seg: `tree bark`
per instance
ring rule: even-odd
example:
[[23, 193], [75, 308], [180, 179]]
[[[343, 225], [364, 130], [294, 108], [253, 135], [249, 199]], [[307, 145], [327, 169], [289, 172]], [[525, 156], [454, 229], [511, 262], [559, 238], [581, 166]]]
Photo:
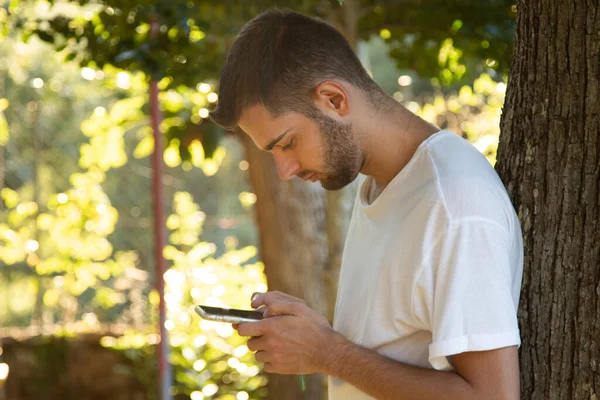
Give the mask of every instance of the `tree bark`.
[[[299, 180], [280, 181], [271, 155], [261, 152], [247, 135], [241, 134], [249, 166], [250, 183], [257, 198], [255, 206], [256, 221], [259, 228], [260, 252], [270, 290], [278, 290], [304, 299], [309, 306], [332, 321], [335, 306], [342, 251], [355, 193], [355, 184], [339, 191], [327, 192], [318, 184], [307, 183]], [[326, 381], [321, 373], [304, 377], [269, 374], [269, 398], [275, 400], [317, 400], [326, 398]], [[330, 19], [346, 37], [355, 49], [358, 38], [357, 24], [359, 13], [357, 0], [346, 0], [343, 7], [333, 10]]]
[[[325, 211], [326, 207], [326, 193], [318, 184], [313, 184], [294, 179], [289, 181], [280, 181], [272, 156], [259, 150], [248, 136], [242, 133], [240, 136], [243, 141], [249, 166], [250, 183], [257, 198], [255, 209], [256, 222], [259, 228], [260, 248], [260, 255], [265, 265], [265, 272], [270, 290], [277, 290], [304, 299], [309, 306], [321, 314], [326, 314], [328, 308], [323, 283], [328, 254]], [[269, 374], [269, 398], [279, 400], [321, 399], [323, 390], [323, 377], [319, 374], [304, 377], [304, 381], [299, 376]]]
[[497, 169], [508, 190], [522, 223], [525, 252], [524, 275], [519, 313], [522, 341], [520, 353], [522, 399], [597, 399], [600, 395], [600, 195], [600, 6], [597, 0], [530, 0], [519, 2], [514, 51], [502, 121]]

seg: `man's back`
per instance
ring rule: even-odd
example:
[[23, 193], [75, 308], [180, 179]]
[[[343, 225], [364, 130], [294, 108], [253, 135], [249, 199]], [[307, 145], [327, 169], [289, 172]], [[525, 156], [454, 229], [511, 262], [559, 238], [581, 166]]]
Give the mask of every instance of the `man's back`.
[[[467, 351], [486, 350], [520, 344], [516, 316], [521, 281], [523, 254], [519, 222], [500, 179], [484, 157], [468, 143], [452, 133], [441, 131], [425, 140], [407, 165], [389, 184], [371, 205], [366, 201], [371, 179], [362, 182], [357, 198], [345, 248], [333, 328], [352, 341], [402, 363], [428, 368], [453, 369], [446, 356]], [[353, 387], [336, 379], [330, 379], [330, 399], [369, 398]]]

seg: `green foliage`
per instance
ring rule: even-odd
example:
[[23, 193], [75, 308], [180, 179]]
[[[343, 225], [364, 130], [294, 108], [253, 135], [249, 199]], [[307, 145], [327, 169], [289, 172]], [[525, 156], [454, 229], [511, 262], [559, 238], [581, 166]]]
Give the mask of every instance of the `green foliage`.
[[[161, 107], [165, 117], [161, 130], [167, 141], [167, 153], [177, 148], [181, 160], [199, 167], [200, 161], [191, 160], [190, 144], [196, 140], [203, 145], [206, 157], [211, 158], [222, 137], [222, 130], [204, 119], [208, 116], [207, 104], [216, 101], [215, 92], [197, 90], [206, 78], [214, 80], [225, 55], [224, 40], [231, 33], [218, 22], [225, 18], [225, 7], [217, 1], [213, 6], [207, 2], [198, 5], [188, 1], [164, 2], [109, 2], [105, 3], [87, 2], [46, 2], [42, 0], [30, 3], [10, 4], [3, 18], [19, 29], [25, 41], [34, 36], [52, 44], [64, 60], [77, 62], [83, 67], [82, 74], [88, 81], [101, 76], [108, 88], [130, 90], [147, 99], [147, 80], [151, 77], [158, 79], [162, 78], [160, 88], [167, 92], [161, 94]], [[135, 156], [140, 157], [150, 154], [152, 147], [151, 131], [145, 130], [140, 135], [141, 144]], [[115, 138], [117, 149], [122, 136], [119, 131], [121, 123], [114, 121], [113, 130], [92, 141], [111, 143], [108, 139]], [[154, 38], [150, 33], [151, 15], [161, 18]], [[86, 160], [91, 157], [90, 152], [103, 144], [93, 143], [86, 147]], [[114, 154], [115, 159], [107, 162], [124, 162], [123, 152]], [[149, 110], [145, 101], [137, 110], [147, 115]], [[171, 105], [173, 96], [181, 96], [183, 101]], [[245, 8], [239, 5], [239, 15], [245, 14]], [[204, 33], [209, 27], [211, 34]], [[0, 118], [0, 141], [2, 131]]]
[[425, 2], [415, 1], [399, 2], [391, 0], [374, 2], [369, 1], [368, 13], [361, 19], [359, 28], [364, 38], [377, 32], [389, 45], [392, 58], [396, 60], [399, 69], [410, 69], [415, 71], [422, 77], [435, 77], [445, 84], [456, 82], [469, 83], [487, 68], [491, 67], [506, 75], [510, 64], [511, 46], [516, 10], [515, 2], [510, 0], [429, 1]]
[[439, 92], [430, 102], [426, 102], [421, 108], [417, 103], [409, 104], [410, 108], [423, 118], [444, 128], [461, 135], [468, 140], [481, 152], [485, 155], [493, 166], [495, 163], [500, 131], [499, 123], [506, 89], [506, 82], [495, 82], [488, 74], [483, 74], [475, 80], [473, 85], [463, 85], [457, 93], [443, 95]]
[[[60, 276], [61, 280], [54, 280], [58, 287], [46, 291], [45, 303], [49, 306], [55, 306], [59, 296], [58, 292], [66, 291], [76, 296], [104, 281], [121, 275], [125, 269], [135, 268], [136, 258], [133, 253], [118, 253], [113, 256], [113, 247], [106, 238], [113, 231], [117, 218], [117, 213], [98, 184], [103, 180], [103, 174], [89, 172], [76, 174], [71, 177], [72, 187], [65, 192], [51, 196], [46, 205], [47, 212], [38, 213], [38, 205], [31, 200], [31, 185], [26, 185], [16, 191], [4, 187], [1, 193], [7, 210], [3, 212], [6, 222], [0, 224], [0, 260], [4, 263], [10, 265], [25, 261], [41, 275]], [[37, 252], [40, 247], [44, 252]]]
[[[164, 114], [164, 118], [161, 124], [161, 130], [164, 134], [168, 144], [166, 153], [172, 152], [171, 161], [166, 154], [165, 162], [172, 167], [178, 166], [183, 161], [187, 161], [196, 167], [202, 168], [207, 175], [214, 175], [218, 169], [220, 155], [219, 144], [223, 136], [222, 130], [207, 119], [211, 103], [216, 102], [218, 97], [211, 84], [204, 82], [199, 82], [193, 89], [183, 86], [178, 87], [177, 90], [169, 89], [161, 92], [159, 98]], [[172, 78], [166, 78], [161, 81], [161, 87], [168, 87]], [[205, 166], [205, 162], [213, 165]]]
[[[201, 320], [193, 310], [194, 305], [205, 304], [222, 307], [248, 308], [251, 293], [267, 290], [262, 264], [249, 262], [256, 257], [256, 247], [237, 248], [233, 243], [227, 252], [219, 257], [215, 257], [216, 247], [213, 243], [199, 241], [205, 215], [193, 201], [190, 193], [178, 192], [174, 195], [173, 212], [168, 218], [167, 224], [171, 232], [170, 243], [164, 250], [165, 257], [172, 262], [172, 266], [164, 275], [166, 284], [165, 297], [168, 318], [165, 324], [168, 331], [171, 348], [170, 361], [173, 365], [175, 382], [171, 393], [190, 395], [194, 398], [199, 397], [201, 393], [208, 398], [223, 399], [233, 398], [240, 393], [246, 393], [252, 399], [265, 398], [267, 393], [265, 386], [267, 382], [253, 356], [246, 346], [246, 339], [239, 336], [229, 324]], [[157, 341], [157, 335], [132, 331], [119, 338], [106, 337], [100, 342], [103, 346], [127, 352], [131, 349], [147, 349]], [[151, 299], [156, 304], [158, 300], [155, 294]], [[135, 358], [139, 353], [131, 352]]]
[[108, 113], [103, 107], [98, 107], [89, 119], [83, 122], [81, 126], [82, 133], [91, 139], [88, 143], [84, 144], [80, 147], [81, 155], [79, 163], [82, 168], [103, 171], [123, 166], [127, 161], [123, 137], [130, 124], [134, 126], [147, 121], [141, 110], [146, 101], [146, 97], [140, 94], [115, 102]]
[[[117, 213], [99, 184], [105, 179], [104, 169], [90, 167], [78, 172], [75, 165], [69, 165], [70, 156], [64, 154], [56, 161], [47, 156], [49, 152], [31, 155], [38, 158], [38, 183], [35, 187], [30, 177], [36, 172], [31, 167], [31, 158], [27, 161], [27, 155], [31, 153], [31, 124], [43, 117], [47, 122], [53, 118], [64, 119], [60, 114], [55, 118], [52, 107], [62, 107], [59, 91], [65, 89], [65, 101], [70, 109], [80, 111], [69, 102], [74, 88], [73, 75], [79, 76], [78, 71], [65, 67], [49, 78], [45, 76], [47, 68], [52, 71], [53, 57], [44, 57], [43, 48], [38, 44], [24, 45], [10, 38], [4, 38], [1, 44], [7, 51], [10, 67], [2, 76], [1, 82], [5, 89], [5, 95], [15, 95], [10, 102], [5, 99], [1, 103], [14, 136], [6, 145], [6, 156], [12, 166], [18, 168], [14, 174], [10, 168], [5, 169], [7, 186], [0, 191], [4, 206], [0, 214], [0, 261], [7, 265], [24, 265], [32, 272], [52, 278], [53, 285], [44, 295], [48, 305], [56, 305], [64, 295], [76, 296], [119, 275], [128, 268], [135, 268], [136, 258], [130, 253], [115, 253], [107, 238], [114, 230], [117, 219]], [[51, 176], [55, 168], [64, 168], [64, 175], [71, 176], [67, 182]], [[19, 95], [38, 100], [25, 102], [25, 107], [19, 108]], [[33, 128], [39, 131], [44, 129], [46, 125], [40, 123]], [[72, 129], [68, 122], [60, 121], [67, 130]], [[44, 67], [37, 65], [43, 59]], [[53, 97], [56, 101], [45, 103]], [[50, 88], [43, 90], [44, 84]]]
[[[238, 245], [233, 234], [217, 241], [217, 230], [209, 226], [209, 217], [229, 217], [237, 207], [251, 208], [257, 197], [247, 190], [226, 199], [209, 197], [222, 186], [232, 186], [232, 179], [195, 181], [194, 195], [182, 191], [177, 172], [202, 170], [204, 177], [214, 175], [220, 169], [238, 170], [227, 161], [221, 130], [206, 120], [208, 110], [218, 97], [215, 81], [227, 47], [243, 23], [274, 2], [220, 1], [143, 1], [0, 2], [0, 21], [29, 37], [29, 44], [17, 43], [3, 53], [7, 55], [3, 89], [22, 90], [21, 108], [31, 113], [9, 115], [20, 105], [13, 97], [0, 98], [0, 143], [19, 167], [7, 174], [7, 187], [0, 193], [6, 207], [0, 214], [0, 262], [47, 278], [43, 299], [47, 308], [74, 318], [83, 312], [91, 325], [102, 309], [123, 310], [126, 302], [156, 306], [156, 292], [146, 297], [149, 276], [140, 267], [150, 270], [148, 207], [149, 182], [134, 174], [147, 166], [141, 163], [155, 148], [149, 124], [147, 98], [149, 77], [159, 80], [160, 106], [164, 119], [159, 129], [166, 139], [164, 162], [169, 168], [167, 189], [174, 191], [173, 210], [167, 221], [170, 242], [163, 252], [173, 266], [165, 275], [171, 352], [170, 360], [175, 367], [174, 394], [230, 399], [244, 391], [252, 399], [264, 398], [266, 380], [243, 341], [228, 325], [201, 321], [192, 310], [197, 303], [247, 308], [250, 293], [267, 289], [261, 263], [254, 263], [256, 248]], [[385, 40], [398, 68], [414, 68], [418, 74], [443, 85], [459, 83], [455, 94], [434, 84], [436, 96], [423, 107], [412, 101], [407, 106], [441, 126], [465, 135], [494, 162], [500, 108], [505, 87], [480, 72], [491, 68], [506, 71], [514, 12], [509, 1], [472, 2], [399, 2], [391, 1], [361, 1], [359, 36], [365, 39], [377, 35]], [[28, 168], [36, 154], [31, 154], [31, 142], [17, 132], [27, 132], [28, 125], [19, 123], [34, 114], [38, 103], [48, 113], [39, 116], [80, 122], [81, 118], [63, 118], [70, 113], [89, 116], [81, 125], [84, 139], [58, 135], [64, 130], [76, 132], [72, 127], [55, 123], [50, 130], [61, 144], [68, 143], [54, 164], [40, 166], [41, 189], [35, 189]], [[120, 338], [104, 338], [104, 346], [118, 349], [139, 364], [138, 373], [151, 388], [157, 372], [147, 362], [158, 340], [156, 333], [137, 329]], [[277, 2], [340, 24], [344, 10], [334, 1], [288, 1]], [[19, 58], [22, 53], [34, 53], [40, 48], [35, 37], [51, 43], [64, 63], [40, 55]], [[146, 239], [135, 253], [128, 246], [135, 234]], [[200, 192], [212, 208], [212, 213], [194, 203]], [[15, 286], [28, 291], [37, 284], [32, 277]], [[160, 20], [156, 38], [150, 32], [152, 15]], [[130, 213], [138, 227], [127, 231], [124, 221]], [[85, 100], [94, 112], [70, 106]], [[42, 12], [24, 12], [35, 2]], [[214, 241], [199, 241], [204, 229]], [[225, 242], [226, 250], [219, 255], [217, 243]], [[59, 106], [61, 96], [71, 108]], [[20, 148], [29, 149], [29, 154], [18, 154]], [[77, 311], [78, 304], [85, 304], [86, 310]], [[75, 64], [84, 67], [73, 74]], [[36, 201], [36, 190], [44, 194]]]
[[[65, 12], [57, 12], [50, 18], [39, 19], [30, 24], [31, 29], [25, 29], [25, 36], [35, 34], [43, 40], [54, 44], [58, 50], [65, 50], [66, 60], [75, 59], [83, 66], [93, 65], [101, 69], [107, 65], [132, 72], [141, 71], [155, 79], [170, 77], [169, 89], [182, 85], [194, 88], [202, 76], [216, 76], [224, 60], [225, 39], [232, 34], [228, 20], [231, 14], [247, 15], [244, 9], [248, 6], [241, 2], [231, 2], [226, 5], [218, 1], [191, 2], [186, 0], [136, 1], [76, 1], [71, 3], [79, 5], [84, 12], [76, 16]], [[152, 20], [157, 21], [157, 30], [152, 33]]]
[[[86, 311], [102, 314], [105, 308], [114, 314], [128, 302], [130, 290], [141, 291], [145, 272], [138, 269], [140, 258], [119, 240], [116, 252], [110, 236], [120, 237], [115, 231], [118, 221], [117, 212], [103, 186], [110, 171], [128, 163], [127, 136], [148, 137], [148, 119], [145, 113], [148, 87], [143, 73], [131, 74], [106, 66], [103, 71], [86, 68], [79, 71], [73, 64], [57, 61], [57, 56], [35, 38], [24, 44], [12, 36], [1, 39], [0, 48], [8, 56], [0, 61], [0, 85], [4, 98], [0, 99], [0, 135], [6, 130], [5, 157], [8, 163], [1, 163], [5, 186], [1, 191], [3, 207], [0, 211], [0, 263], [13, 267], [9, 270], [3, 269], [2, 275], [6, 277], [34, 275], [42, 278], [22, 283], [32, 292], [37, 285], [42, 293], [48, 321], [68, 322]], [[191, 145], [194, 156], [190, 165], [207, 170], [206, 175], [214, 175], [224, 160], [225, 148], [215, 147], [209, 155], [197, 139]], [[195, 105], [197, 118], [212, 92], [194, 92], [186, 90], [184, 100]], [[95, 106], [104, 88], [119, 97], [110, 107]], [[32, 309], [32, 302], [16, 299], [7, 301], [9, 311]], [[186, 104], [175, 106], [168, 101], [173, 91], [168, 91], [161, 98], [161, 103], [174, 114]], [[149, 191], [148, 184], [128, 187], [134, 191]], [[77, 129], [83, 115], [88, 113], [90, 117], [81, 124], [82, 135]], [[109, 189], [114, 200], [123, 190]], [[174, 124], [167, 120], [162, 127], [168, 132]], [[38, 138], [38, 149], [34, 152], [34, 129]], [[110, 102], [110, 95], [105, 96], [102, 103]]]
[[9, 131], [7, 122], [3, 112], [8, 106], [8, 100], [0, 97], [0, 146], [4, 146], [7, 144], [9, 136]]
[[[110, 189], [109, 174], [120, 174], [121, 179], [129, 174], [119, 172], [138, 160], [128, 157], [127, 142], [147, 134], [144, 95], [148, 89], [144, 77], [105, 67], [104, 70], [82, 70], [80, 74], [91, 88], [101, 75], [103, 85], [126, 97], [118, 100], [108, 107], [90, 105], [93, 111], [81, 125], [85, 141], [80, 144], [78, 162], [64, 172], [69, 179], [57, 187], [50, 187], [39, 204], [35, 200], [35, 191], [30, 178], [24, 182], [10, 179], [16, 189], [6, 187], [0, 192], [6, 208], [0, 216], [2, 222], [0, 236], [2, 263], [12, 270], [22, 264], [34, 274], [47, 277], [43, 297], [45, 310], [64, 314], [57, 317], [60, 322], [69, 322], [80, 316], [92, 329], [102, 316], [102, 310], [119, 308], [130, 299], [131, 292], [148, 286], [147, 273], [139, 269], [140, 255], [130, 251], [115, 251], [114, 246], [122, 243], [110, 239], [118, 223], [116, 206], [108, 199], [120, 201], [124, 190]], [[251, 292], [266, 289], [262, 265], [247, 262], [257, 255], [254, 247], [236, 248], [237, 237], [227, 237], [227, 252], [218, 256], [216, 244], [197, 241], [207, 218], [193, 202], [190, 193], [176, 193], [174, 201], [174, 215], [169, 218], [171, 245], [165, 249], [174, 266], [167, 276], [167, 290], [171, 300], [178, 292], [185, 293], [186, 302], [178, 308], [169, 300], [169, 319], [172, 323], [172, 362], [176, 367], [174, 392], [189, 394], [202, 388], [206, 394], [216, 389], [221, 399], [243, 391], [257, 399], [264, 398], [266, 381], [240, 337], [215, 326], [199, 326], [199, 317], [185, 308], [198, 301], [210, 303], [216, 299], [233, 306], [246, 306]], [[157, 336], [142, 330], [125, 336], [120, 343], [127, 348], [122, 352], [134, 360], [137, 375], [152, 388], [156, 373], [152, 363]], [[198, 139], [190, 144], [192, 165], [206, 170], [206, 175], [213, 175], [220, 166], [239, 171], [237, 161], [232, 166], [223, 146], [216, 147], [209, 159]], [[203, 85], [197, 92], [189, 90], [182, 95], [171, 89], [160, 95], [165, 109], [175, 113], [186, 102], [197, 104], [198, 117], [212, 90]], [[13, 116], [9, 121], [12, 134], [8, 149], [11, 159], [26, 164], [26, 155], [14, 150], [15, 140], [22, 138], [21, 127], [14, 125], [20, 119]], [[35, 279], [11, 281], [10, 295], [34, 292]], [[31, 56], [41, 50], [33, 40], [18, 50]], [[27, 110], [28, 101], [17, 101], [11, 97], [11, 114], [17, 115], [19, 108]], [[59, 143], [75, 139], [52, 127], [53, 139]], [[37, 72], [22, 70], [24, 82], [31, 82]], [[56, 100], [48, 97], [41, 106], [48, 108], [57, 106]], [[184, 283], [168, 278], [183, 273], [190, 277]], [[31, 303], [19, 301], [17, 306], [32, 307], [36, 296], [26, 296]], [[61, 85], [76, 93], [76, 86], [66, 78]], [[205, 197], [210, 200], [211, 184], [201, 184]], [[40, 181], [59, 181], [60, 174], [52, 174]], [[54, 82], [55, 76], [44, 77], [44, 89]], [[144, 295], [131, 307], [141, 307], [147, 301]], [[141, 195], [139, 187], [127, 187], [137, 198]], [[196, 344], [196, 359], [190, 359], [190, 351]], [[70, 157], [61, 153], [58, 161], [63, 163]], [[72, 103], [78, 104], [86, 98], [84, 93]], [[176, 122], [166, 121], [162, 128], [167, 129]], [[78, 108], [71, 105], [71, 113], [81, 114]], [[227, 180], [226, 186], [237, 187], [232, 180]], [[52, 57], [45, 61], [52, 68]], [[150, 295], [150, 301], [156, 301], [156, 295]], [[74, 125], [69, 132], [78, 133]], [[67, 114], [58, 107], [58, 114]], [[55, 92], [39, 90], [49, 95]], [[231, 201], [238, 202], [234, 194]], [[200, 359], [206, 364], [202, 369]]]
[[[225, 4], [220, 1], [191, 2], [186, 0], [168, 1], [123, 1], [105, 0], [93, 3], [79, 0], [86, 10], [82, 17], [74, 18], [59, 14], [33, 24], [34, 28], [25, 31], [27, 36], [34, 33], [44, 40], [54, 43], [58, 50], [66, 48], [68, 58], [77, 59], [83, 65], [95, 65], [101, 68], [107, 64], [130, 71], [142, 71], [155, 78], [170, 77], [169, 87], [186, 86], [192, 88], [203, 79], [216, 79], [229, 44], [244, 23], [254, 15], [272, 6], [287, 7], [318, 16], [334, 23], [343, 21], [344, 7], [352, 7], [349, 3], [339, 7], [336, 2], [325, 0], [299, 1], [262, 1], [252, 2], [230, 1]], [[462, 1], [450, 2], [438, 0], [426, 2], [416, 1], [399, 2], [391, 0], [357, 0], [358, 34], [363, 40], [377, 34], [388, 41], [391, 55], [402, 69], [413, 69], [424, 77], [437, 77], [445, 81], [467, 79], [466, 72], [475, 78], [487, 65], [506, 73], [509, 65], [516, 7], [512, 0]], [[160, 27], [153, 36], [150, 31], [153, 17]]]
[[[192, 158], [192, 142], [201, 143], [206, 157], [210, 158], [222, 138], [222, 130], [205, 119], [208, 114], [208, 102], [199, 89], [202, 82], [215, 83], [229, 45], [243, 24], [258, 13], [272, 6], [288, 7], [318, 16], [344, 28], [344, 9], [353, 6], [345, 3], [342, 7], [332, 0], [274, 1], [261, 0], [251, 4], [238, 0], [226, 2], [215, 0], [196, 2], [185, 0], [137, 1], [105, 0], [92, 2], [80, 0], [68, 2], [42, 2], [49, 11], [41, 17], [27, 18], [13, 5], [7, 8], [4, 18], [21, 29], [26, 39], [34, 35], [50, 43], [68, 60], [75, 60], [84, 68], [103, 71], [107, 68], [115, 68], [148, 78], [161, 79], [161, 89], [168, 91], [161, 96], [165, 119], [161, 128], [166, 138], [165, 160], [170, 167], [181, 165], [187, 169], [202, 163]], [[487, 68], [494, 68], [502, 72], [507, 71], [511, 51], [509, 45], [513, 30], [515, 7], [512, 0], [467, 1], [455, 2], [386, 1], [357, 0], [358, 36], [365, 39], [378, 34], [387, 41], [390, 53], [400, 69], [414, 69], [421, 77], [432, 77], [443, 84], [469, 83]], [[149, 130], [143, 130], [135, 153], [135, 157], [143, 157], [152, 151], [153, 142]], [[117, 127], [103, 138], [121, 140]], [[125, 157], [117, 152], [109, 162], [121, 162]], [[205, 172], [217, 171], [215, 162], [210, 162]], [[93, 145], [86, 147], [86, 159], [90, 158]], [[0, 142], [2, 131], [0, 119]]]

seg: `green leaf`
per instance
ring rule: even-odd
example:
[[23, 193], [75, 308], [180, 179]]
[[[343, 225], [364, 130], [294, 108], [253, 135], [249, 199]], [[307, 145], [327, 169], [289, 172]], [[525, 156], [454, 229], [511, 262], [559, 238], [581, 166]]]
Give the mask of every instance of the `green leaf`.
[[166, 165], [172, 168], [175, 167], [179, 166], [181, 163], [181, 159], [180, 157], [178, 148], [173, 146], [169, 146], [164, 152], [163, 158]]
[[21, 39], [24, 43], [28, 43], [30, 38], [31, 38], [32, 34], [32, 32], [28, 31], [23, 31], [21, 34]]
[[190, 144], [189, 148], [189, 152], [190, 150], [192, 164], [197, 167], [201, 167], [205, 159], [205, 154], [204, 149], [201, 142], [197, 140], [195, 140]]
[[9, 135], [9, 130], [7, 122], [2, 112], [0, 112], [0, 146], [4, 146], [8, 143]]
[[13, 208], [17, 206], [20, 200], [19, 196], [17, 192], [9, 188], [5, 188], [0, 189], [0, 194], [5, 203], [6, 207], [9, 208]]
[[153, 153], [154, 147], [154, 138], [151, 136], [147, 136], [142, 139], [137, 145], [135, 149], [133, 154], [136, 159], [144, 158], [148, 156]]

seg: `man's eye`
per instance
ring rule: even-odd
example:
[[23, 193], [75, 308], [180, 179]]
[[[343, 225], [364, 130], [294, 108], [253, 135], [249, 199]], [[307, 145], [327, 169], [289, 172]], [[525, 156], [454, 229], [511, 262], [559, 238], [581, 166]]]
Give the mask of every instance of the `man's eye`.
[[290, 149], [294, 146], [295, 140], [293, 139], [291, 139], [286, 145], [281, 147], [283, 151], [284, 150], [288, 150]]

